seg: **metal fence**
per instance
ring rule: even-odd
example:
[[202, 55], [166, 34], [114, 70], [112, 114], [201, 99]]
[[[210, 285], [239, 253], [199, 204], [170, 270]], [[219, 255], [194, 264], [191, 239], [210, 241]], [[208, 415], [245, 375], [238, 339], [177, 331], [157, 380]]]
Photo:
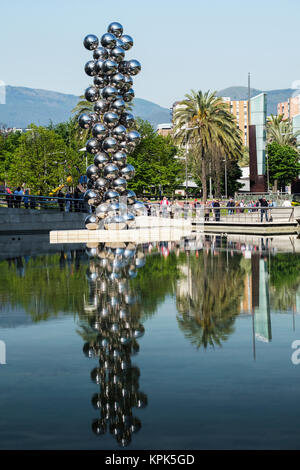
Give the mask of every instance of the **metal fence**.
[[0, 207], [29, 209], [38, 210], [58, 210], [64, 212], [90, 212], [91, 209], [83, 198], [71, 198], [47, 196], [23, 195], [24, 196], [14, 194], [0, 193]]

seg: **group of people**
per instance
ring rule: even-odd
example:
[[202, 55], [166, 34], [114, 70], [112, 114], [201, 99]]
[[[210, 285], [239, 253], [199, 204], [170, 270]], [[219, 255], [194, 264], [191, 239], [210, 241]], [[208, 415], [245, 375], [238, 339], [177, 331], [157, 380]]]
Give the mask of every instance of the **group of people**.
[[7, 206], [9, 208], [20, 208], [21, 206], [22, 201], [26, 209], [30, 208], [35, 209], [36, 205], [36, 201], [35, 198], [30, 197], [30, 193], [29, 189], [24, 190], [20, 187], [18, 187], [13, 191], [8, 187], [7, 186], [5, 190]]
[[65, 195], [60, 189], [57, 195], [57, 200], [60, 210], [60, 211], [73, 212], [86, 212], [86, 204], [84, 198], [84, 193], [79, 190], [80, 189], [76, 187], [74, 191], [74, 193], [72, 193], [68, 190]]

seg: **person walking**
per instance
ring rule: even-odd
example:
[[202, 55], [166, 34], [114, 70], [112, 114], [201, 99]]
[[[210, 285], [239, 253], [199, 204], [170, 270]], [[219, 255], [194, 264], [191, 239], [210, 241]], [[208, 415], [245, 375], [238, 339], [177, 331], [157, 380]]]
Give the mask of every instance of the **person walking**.
[[268, 222], [268, 210], [264, 208], [266, 208], [268, 207], [268, 203], [265, 197], [264, 196], [261, 200], [260, 198], [261, 215], [261, 222], [263, 222], [263, 217], [265, 214], [265, 221]]
[[184, 204], [184, 219], [187, 220], [189, 211], [190, 205], [188, 201], [185, 201]]
[[80, 210], [79, 203], [81, 202], [79, 201], [80, 195], [80, 191], [78, 187], [76, 187], [74, 191], [74, 196], [73, 194], [74, 202], [74, 208], [75, 212], [79, 212]]
[[162, 217], [167, 217], [167, 214], [169, 202], [167, 198], [165, 197], [164, 196], [160, 203], [161, 207], [161, 211]]
[[9, 208], [13, 208], [13, 203], [14, 199], [11, 189], [8, 187], [6, 187], [5, 194], [6, 192], [6, 197], [7, 207]]
[[20, 208], [22, 200], [23, 192], [21, 189], [21, 187], [17, 187], [17, 188], [14, 192], [14, 204], [15, 208]]
[[228, 202], [226, 207], [229, 208], [228, 211], [228, 215], [232, 215], [234, 212], [235, 211], [231, 208], [235, 207], [235, 204], [232, 198], [230, 198]]
[[[213, 201], [212, 205], [214, 209], [215, 219], [215, 221], [220, 221], [220, 204], [218, 199], [215, 199], [217, 200]], [[215, 209], [216, 208], [218, 209]]]
[[58, 203], [60, 210], [60, 211], [64, 211], [64, 205], [65, 203], [64, 198], [64, 194], [60, 189], [57, 195], [58, 197]]
[[25, 208], [28, 209], [29, 207], [29, 190], [27, 189], [26, 188], [23, 200]]

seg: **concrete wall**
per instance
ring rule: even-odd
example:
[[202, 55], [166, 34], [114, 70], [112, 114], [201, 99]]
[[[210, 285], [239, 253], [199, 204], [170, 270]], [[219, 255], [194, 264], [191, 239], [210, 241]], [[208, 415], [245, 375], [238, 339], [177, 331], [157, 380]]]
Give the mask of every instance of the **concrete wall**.
[[46, 233], [52, 230], [59, 230], [84, 229], [84, 221], [88, 214], [86, 213], [76, 213], [62, 212], [54, 210], [47, 210], [43, 211], [27, 209], [7, 208], [0, 208], [0, 234], [14, 234], [30, 232], [35, 232]]

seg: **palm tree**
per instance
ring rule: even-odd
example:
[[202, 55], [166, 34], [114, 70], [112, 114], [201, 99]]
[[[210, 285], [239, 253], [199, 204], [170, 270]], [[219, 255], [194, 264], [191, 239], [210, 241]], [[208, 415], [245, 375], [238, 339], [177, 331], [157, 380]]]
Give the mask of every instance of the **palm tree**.
[[201, 176], [203, 191], [203, 201], [206, 202], [207, 196], [207, 165], [210, 153], [216, 148], [220, 149], [219, 155], [226, 153], [229, 157], [233, 155], [237, 157], [241, 156], [242, 152], [242, 143], [240, 130], [238, 129], [235, 117], [231, 114], [227, 104], [213, 92], [208, 91], [204, 93], [201, 91], [196, 92], [192, 89], [191, 94], [186, 94], [184, 100], [177, 104], [174, 114], [174, 141], [180, 145], [184, 144], [196, 154], [201, 165]]
[[283, 115], [275, 116], [273, 114], [268, 118], [267, 125], [267, 139], [268, 143], [276, 142], [280, 145], [288, 145], [293, 147], [297, 147], [297, 138], [300, 134], [300, 131], [293, 132], [293, 128], [292, 123], [289, 119], [284, 120]]

